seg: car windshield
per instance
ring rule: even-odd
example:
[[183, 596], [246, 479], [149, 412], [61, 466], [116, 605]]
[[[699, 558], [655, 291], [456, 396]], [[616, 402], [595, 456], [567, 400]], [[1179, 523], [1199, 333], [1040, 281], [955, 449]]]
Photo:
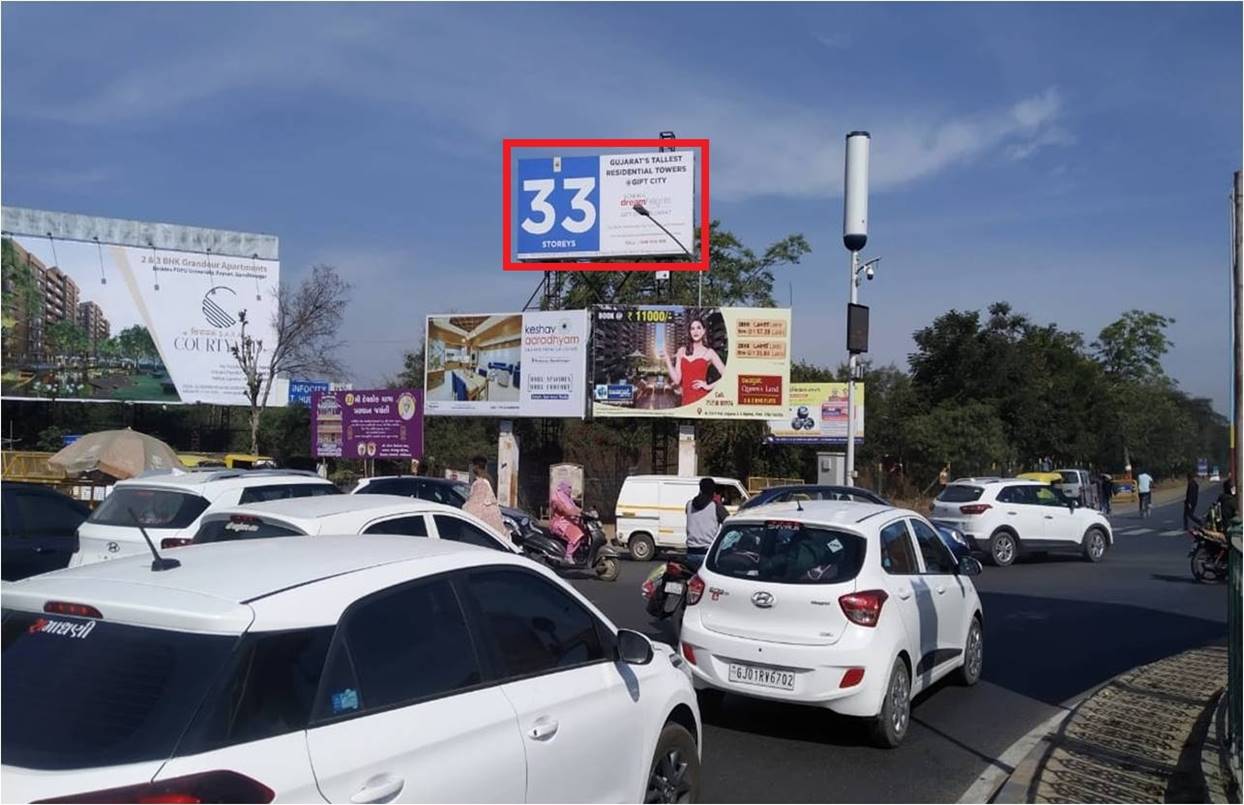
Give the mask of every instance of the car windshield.
[[759, 581], [796, 584], [837, 584], [855, 579], [862, 565], [865, 552], [865, 541], [860, 536], [820, 527], [811, 527], [801, 523], [772, 521], [762, 524], [727, 524], [712, 550], [706, 564], [710, 571], [729, 577]]
[[4, 681], [0, 695], [0, 751], [5, 765], [44, 770], [90, 768], [169, 758], [209, 687], [229, 662], [237, 636], [207, 635], [8, 610], [3, 613], [2, 650]]
[[1079, 483], [1079, 477], [1077, 472], [1071, 471], [1063, 471], [1059, 473], [1064, 483], [1072, 484]]
[[92, 524], [115, 526], [134, 526], [138, 524], [148, 527], [178, 529], [187, 527], [210, 505], [206, 499], [197, 495], [168, 490], [136, 487], [120, 487], [110, 493], [88, 519]]
[[957, 484], [953, 484], [948, 486], [938, 495], [937, 500], [942, 502], [953, 503], [969, 502], [978, 500], [981, 496], [983, 492], [983, 488], [975, 486]]

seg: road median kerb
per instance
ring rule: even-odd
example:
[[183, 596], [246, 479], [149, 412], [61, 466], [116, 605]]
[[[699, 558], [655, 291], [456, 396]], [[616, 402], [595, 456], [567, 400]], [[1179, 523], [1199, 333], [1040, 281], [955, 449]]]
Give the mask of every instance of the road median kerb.
[[1120, 674], [1091, 693], [1033, 747], [991, 801], [1002, 803], [1091, 802], [1206, 802], [1216, 784], [1203, 767], [1203, 754], [1208, 740], [1212, 742], [1211, 723], [1227, 674], [1227, 652], [1224, 646], [1211, 646], [1182, 653]]

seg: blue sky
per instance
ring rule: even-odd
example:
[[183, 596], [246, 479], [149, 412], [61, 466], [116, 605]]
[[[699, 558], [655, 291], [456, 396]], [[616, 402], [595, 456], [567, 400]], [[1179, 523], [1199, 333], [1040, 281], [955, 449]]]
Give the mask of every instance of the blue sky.
[[794, 297], [795, 356], [832, 365], [844, 358], [847, 255], [841, 244], [842, 137], [855, 128], [873, 133], [870, 241], [864, 255], [883, 257], [876, 281], [862, 286], [862, 300], [872, 306], [872, 359], [905, 365], [913, 332], [950, 307], [981, 309], [1002, 298], [1035, 319], [1093, 335], [1122, 312], [1135, 306], [1175, 317], [1167, 369], [1189, 393], [1212, 397], [1225, 412], [1229, 392], [1228, 193], [1241, 157], [1241, 6], [1237, 4], [790, 4], [275, 5], [271, 4], [3, 5], [2, 193], [4, 204], [278, 234], [285, 277], [296, 278], [315, 262], [332, 262], [355, 284], [345, 357], [360, 384], [397, 372], [403, 350], [417, 346], [427, 312], [516, 310], [528, 299], [538, 276], [503, 273], [499, 264], [501, 139], [505, 137], [648, 137], [663, 129], [713, 141], [713, 215], [757, 250], [791, 232], [803, 232], [814, 248], [803, 264], [778, 275], [778, 298]]

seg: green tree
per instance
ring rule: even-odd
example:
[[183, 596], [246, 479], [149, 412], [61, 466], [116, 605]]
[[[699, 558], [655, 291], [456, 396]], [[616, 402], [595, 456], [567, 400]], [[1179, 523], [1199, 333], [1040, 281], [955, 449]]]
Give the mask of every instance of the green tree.
[[1166, 378], [1161, 361], [1172, 345], [1164, 330], [1176, 320], [1159, 314], [1134, 309], [1126, 312], [1121, 318], [1102, 329], [1093, 345], [1098, 360], [1112, 379], [1142, 382], [1152, 380], [1161, 380]]
[[1106, 376], [1108, 385], [1107, 397], [1111, 412], [1106, 426], [1116, 437], [1125, 465], [1131, 466], [1134, 458], [1142, 457], [1152, 467], [1166, 463], [1158, 444], [1166, 438], [1156, 430], [1164, 417], [1173, 413], [1167, 404], [1174, 385], [1164, 371], [1161, 361], [1172, 345], [1165, 331], [1175, 320], [1156, 313], [1130, 309], [1119, 319], [1104, 327], [1093, 345], [1096, 357]]
[[0, 306], [0, 340], [3, 351], [4, 361], [7, 365], [19, 357], [32, 358], [34, 328], [29, 325], [42, 315], [42, 299], [31, 267], [20, 257], [18, 248], [8, 237], [0, 240], [0, 272], [3, 288], [3, 302]]
[[45, 341], [49, 353], [63, 361], [74, 358], [81, 358], [89, 349], [90, 341], [85, 331], [74, 322], [66, 319], [57, 321], [46, 327], [45, 334]]

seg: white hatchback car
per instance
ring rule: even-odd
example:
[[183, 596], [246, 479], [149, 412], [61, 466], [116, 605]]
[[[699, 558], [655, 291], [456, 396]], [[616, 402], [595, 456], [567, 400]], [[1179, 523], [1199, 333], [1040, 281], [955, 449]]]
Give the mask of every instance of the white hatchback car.
[[202, 518], [193, 542], [197, 544], [244, 539], [313, 535], [381, 534], [427, 537], [517, 553], [519, 549], [512, 541], [498, 534], [481, 521], [460, 509], [423, 500], [391, 495], [333, 495], [307, 499], [290, 499], [223, 508], [206, 513]]
[[874, 504], [834, 501], [774, 504], [748, 509], [725, 522], [698, 573], [691, 578], [680, 640], [697, 685], [715, 700], [723, 692], [827, 708], [840, 714], [872, 718], [873, 737], [881, 746], [898, 746], [908, 730], [911, 698], [953, 671], [968, 686], [979, 681], [983, 660], [983, 610], [970, 576], [981, 573], [981, 564], [970, 556], [956, 560], [930, 523], [914, 512]]
[[683, 801], [698, 794], [701, 725], [695, 693], [684, 663], [670, 648], [614, 626], [594, 606], [550, 572], [512, 554], [438, 541], [358, 535], [295, 540], [268, 539], [190, 546], [174, 551], [179, 567], [154, 572], [150, 555], [67, 569], [4, 585], [0, 775], [6, 801], [151, 802], [492, 802]]
[[986, 479], [959, 479], [945, 487], [933, 503], [932, 517], [960, 530], [976, 550], [987, 553], [996, 566], [1009, 566], [1025, 551], [1066, 551], [1078, 553], [1091, 562], [1100, 562], [1113, 544], [1111, 525], [1104, 515], [1062, 495], [1055, 487], [1027, 480], [990, 478]]
[[197, 531], [200, 520], [204, 513], [220, 507], [282, 499], [342, 495], [337, 487], [313, 473], [290, 470], [213, 470], [194, 472], [155, 473], [120, 481], [78, 529], [79, 546], [68, 564], [72, 567], [149, 552], [137, 522], [141, 524], [157, 547], [172, 547], [187, 544]]

